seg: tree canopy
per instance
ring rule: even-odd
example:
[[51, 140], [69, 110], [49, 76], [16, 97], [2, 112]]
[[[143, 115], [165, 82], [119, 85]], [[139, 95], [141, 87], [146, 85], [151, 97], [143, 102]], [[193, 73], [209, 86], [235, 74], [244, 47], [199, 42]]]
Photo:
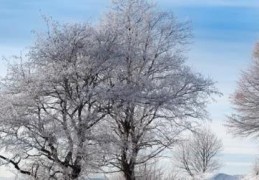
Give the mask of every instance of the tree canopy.
[[102, 166], [109, 167], [123, 172], [125, 179], [130, 180], [136, 180], [136, 167], [161, 154], [163, 150], [172, 146], [178, 141], [182, 132], [194, 129], [193, 124], [198, 123], [200, 119], [207, 119], [206, 107], [211, 95], [218, 93], [214, 86], [214, 82], [191, 69], [186, 63], [185, 49], [190, 37], [190, 30], [188, 24], [179, 22], [172, 13], [159, 12], [154, 5], [145, 0], [115, 0], [111, 9], [101, 21], [95, 25], [77, 23], [64, 25], [54, 22], [49, 23], [47, 32], [39, 35], [36, 41], [27, 54], [10, 67], [7, 76], [2, 80], [1, 97], [0, 122], [1, 146], [9, 155], [0, 155], [3, 162], [10, 163], [21, 173], [29, 175], [36, 179], [76, 179], [90, 172], [99, 170]]

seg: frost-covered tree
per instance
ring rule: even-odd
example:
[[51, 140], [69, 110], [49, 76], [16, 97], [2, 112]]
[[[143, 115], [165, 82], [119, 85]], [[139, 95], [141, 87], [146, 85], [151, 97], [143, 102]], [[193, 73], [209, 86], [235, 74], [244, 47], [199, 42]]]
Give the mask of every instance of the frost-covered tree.
[[82, 174], [84, 174], [92, 168], [96, 168], [98, 159], [96, 148], [97, 144], [96, 140], [95, 127], [98, 122], [102, 120], [105, 116], [104, 110], [106, 105], [102, 97], [106, 92], [103, 82], [109, 77], [110, 65], [108, 65], [109, 51], [106, 47], [109, 42], [109, 37], [97, 37], [98, 32], [93, 28], [87, 25], [82, 24], [68, 25], [60, 25], [57, 23], [50, 23], [48, 33], [39, 34], [37, 41], [30, 49], [25, 59], [20, 61], [16, 59], [16, 64], [10, 66], [7, 76], [1, 81], [0, 132], [1, 137], [0, 140], [1, 147], [5, 149], [7, 153], [1, 153], [0, 158], [3, 163], [10, 163], [21, 173], [29, 175], [37, 179], [76, 179]]
[[258, 137], [259, 135], [259, 79], [259, 47], [258, 43], [255, 49], [253, 61], [251, 65], [248, 69], [243, 71], [237, 87], [236, 91], [232, 97], [232, 103], [234, 106], [235, 113], [229, 117], [228, 125], [231, 129], [234, 134], [245, 136], [250, 136], [250, 135]]
[[136, 167], [141, 165], [154, 158], [160, 155], [163, 150], [175, 144], [182, 132], [188, 129], [192, 129], [194, 124], [199, 120], [208, 117], [205, 109], [209, 96], [217, 92], [212, 81], [195, 72], [185, 64], [185, 49], [190, 37], [190, 31], [187, 23], [181, 23], [170, 13], [157, 11], [154, 5], [145, 0], [115, 0], [112, 9], [103, 20], [100, 26], [103, 31], [104, 36], [110, 36], [113, 41], [112, 43], [114, 48], [112, 52], [114, 66], [114, 70], [109, 80], [110, 90], [105, 97], [110, 99], [109, 119], [107, 119], [106, 129], [110, 129], [110, 136], [106, 136], [112, 139], [106, 161], [112, 166], [123, 172], [126, 180], [136, 180]]
[[181, 143], [177, 149], [175, 155], [175, 161], [180, 169], [191, 177], [195, 178], [198, 175], [206, 174], [207, 173], [211, 173], [216, 170], [220, 167], [220, 164], [216, 156], [219, 154], [222, 149], [222, 142], [209, 129], [202, 129], [202, 130], [194, 134], [187, 140]]
[[126, 180], [136, 180], [135, 169], [161, 154], [163, 150], [172, 146], [177, 142], [182, 132], [193, 129], [193, 125], [207, 117], [206, 105], [211, 95], [217, 93], [212, 81], [193, 71], [185, 63], [185, 45], [189, 42], [190, 33], [188, 25], [180, 22], [170, 13], [160, 12], [146, 0], [114, 0], [112, 10], [95, 26], [82, 25], [78, 24], [60, 26], [54, 23], [46, 34], [40, 34], [38, 39], [32, 47], [24, 60], [10, 67], [8, 74], [1, 83], [0, 136], [1, 147], [5, 149], [7, 153], [0, 155], [0, 159], [4, 162], [12, 164], [21, 173], [32, 176], [36, 179], [76, 179], [93, 168], [97, 168], [100, 162], [113, 167], [122, 172]]

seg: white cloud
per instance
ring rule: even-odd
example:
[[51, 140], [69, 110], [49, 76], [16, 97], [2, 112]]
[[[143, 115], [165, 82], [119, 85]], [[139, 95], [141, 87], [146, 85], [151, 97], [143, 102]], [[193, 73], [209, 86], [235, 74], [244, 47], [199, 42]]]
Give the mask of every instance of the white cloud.
[[159, 2], [165, 3], [169, 3], [174, 4], [180, 6], [196, 6], [194, 5], [203, 6], [218, 6], [235, 7], [259, 7], [259, 2], [255, 0], [248, 1], [240, 0], [162, 0]]

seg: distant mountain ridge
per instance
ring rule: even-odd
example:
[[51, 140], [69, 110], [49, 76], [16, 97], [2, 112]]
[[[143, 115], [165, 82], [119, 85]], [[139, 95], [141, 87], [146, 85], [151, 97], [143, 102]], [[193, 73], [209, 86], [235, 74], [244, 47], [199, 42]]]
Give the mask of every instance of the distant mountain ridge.
[[239, 175], [229, 175], [222, 173], [220, 173], [216, 175], [211, 178], [210, 180], [240, 180], [244, 177], [243, 176]]

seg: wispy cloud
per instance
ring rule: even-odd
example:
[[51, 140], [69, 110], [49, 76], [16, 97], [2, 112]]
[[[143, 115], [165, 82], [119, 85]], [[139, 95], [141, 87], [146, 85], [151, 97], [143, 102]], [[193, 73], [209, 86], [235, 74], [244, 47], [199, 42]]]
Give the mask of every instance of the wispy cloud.
[[243, 0], [161, 0], [162, 3], [171, 3], [175, 5], [182, 6], [216, 6], [241, 7], [259, 7], [259, 2], [256, 0], [245, 1]]

